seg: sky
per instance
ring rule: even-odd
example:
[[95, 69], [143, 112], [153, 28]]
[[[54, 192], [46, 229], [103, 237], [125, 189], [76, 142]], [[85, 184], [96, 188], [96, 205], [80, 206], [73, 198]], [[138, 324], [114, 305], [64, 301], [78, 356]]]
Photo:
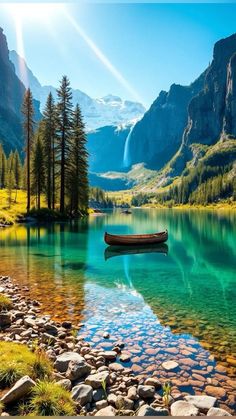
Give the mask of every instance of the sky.
[[111, 93], [126, 99], [140, 101], [148, 108], [162, 90], [168, 90], [172, 83], [187, 84], [195, 80], [208, 65], [212, 58], [213, 45], [218, 40], [236, 32], [236, 4], [206, 4], [118, 3], [109, 2], [100, 3], [96, 0], [92, 3], [85, 2], [47, 3], [5, 3], [0, 0], [0, 25], [7, 37], [9, 49], [14, 49], [24, 56], [30, 68], [42, 84], [57, 86], [62, 75], [66, 74], [70, 79], [72, 87], [80, 89], [92, 97], [101, 97]]

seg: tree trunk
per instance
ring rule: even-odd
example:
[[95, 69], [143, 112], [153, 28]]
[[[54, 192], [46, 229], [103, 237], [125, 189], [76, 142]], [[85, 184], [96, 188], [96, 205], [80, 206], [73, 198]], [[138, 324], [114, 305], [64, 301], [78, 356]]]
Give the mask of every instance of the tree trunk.
[[31, 194], [30, 185], [30, 118], [29, 111], [28, 109], [27, 122], [27, 213], [29, 213], [30, 209], [30, 192]]
[[61, 158], [61, 179], [60, 198], [60, 212], [63, 213], [64, 213], [65, 207], [65, 130], [63, 126], [62, 137]]

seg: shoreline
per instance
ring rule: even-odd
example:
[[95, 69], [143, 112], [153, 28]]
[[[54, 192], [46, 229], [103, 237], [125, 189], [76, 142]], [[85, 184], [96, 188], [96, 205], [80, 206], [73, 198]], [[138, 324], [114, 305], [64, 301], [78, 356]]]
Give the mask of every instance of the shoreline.
[[[220, 401], [215, 397], [209, 396], [204, 394], [195, 396], [184, 393], [173, 391], [158, 380], [158, 377], [141, 378], [136, 376], [131, 369], [126, 367], [130, 357], [122, 341], [117, 341], [112, 350], [104, 350], [100, 348], [96, 348], [79, 336], [78, 332], [83, 327], [82, 323], [74, 327], [69, 321], [59, 322], [51, 320], [49, 316], [41, 313], [40, 304], [37, 300], [31, 300], [23, 295], [19, 286], [13, 282], [8, 276], [0, 276], [0, 293], [11, 299], [13, 308], [0, 312], [0, 327], [3, 326], [0, 335], [0, 341], [19, 343], [27, 346], [30, 350], [34, 350], [36, 339], [38, 348], [43, 351], [53, 364], [53, 372], [50, 381], [56, 382], [61, 386], [68, 389], [76, 405], [76, 415], [107, 416], [123, 415], [127, 416], [160, 415], [164, 416], [173, 415], [185, 416], [206, 414], [210, 410], [209, 414], [225, 415], [225, 409], [215, 410]], [[173, 360], [166, 367], [169, 371], [176, 368]], [[11, 413], [12, 406], [6, 403], [4, 412]], [[108, 340], [110, 336], [104, 332], [103, 339]], [[0, 393], [1, 397], [6, 399], [6, 395]], [[229, 412], [233, 413], [229, 407]]]

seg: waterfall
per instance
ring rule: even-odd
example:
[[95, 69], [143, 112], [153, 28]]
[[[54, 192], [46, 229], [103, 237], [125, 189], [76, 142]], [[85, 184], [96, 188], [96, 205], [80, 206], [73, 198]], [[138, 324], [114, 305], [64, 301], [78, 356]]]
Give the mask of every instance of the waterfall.
[[124, 149], [123, 162], [123, 166], [124, 168], [128, 168], [131, 164], [131, 159], [129, 147], [130, 147], [130, 140], [133, 129], [135, 125], [136, 124], [132, 125], [126, 139]]

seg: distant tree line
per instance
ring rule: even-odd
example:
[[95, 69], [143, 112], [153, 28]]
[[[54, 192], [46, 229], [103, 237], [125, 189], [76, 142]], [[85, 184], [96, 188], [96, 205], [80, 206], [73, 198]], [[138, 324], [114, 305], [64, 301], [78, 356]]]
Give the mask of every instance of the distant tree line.
[[6, 188], [10, 191], [14, 189], [27, 189], [27, 213], [32, 208], [32, 197], [35, 197], [37, 210], [41, 208], [42, 195], [46, 196], [46, 207], [50, 210], [58, 210], [63, 213], [76, 215], [87, 212], [89, 195], [88, 174], [88, 153], [86, 147], [86, 138], [85, 129], [79, 105], [73, 109], [72, 100], [72, 92], [68, 78], [64, 76], [57, 91], [57, 103], [50, 92], [48, 96], [42, 118], [37, 127], [34, 118], [33, 97], [30, 89], [26, 90], [22, 107], [24, 135], [25, 139], [25, 159], [23, 165], [17, 151], [10, 153], [8, 159], [0, 145], [0, 188]]
[[89, 196], [89, 202], [90, 206], [96, 209], [97, 208], [104, 208], [102, 209], [108, 208], [112, 208], [116, 206], [115, 202], [110, 199], [101, 188], [95, 187], [90, 187]]
[[185, 172], [180, 179], [176, 180], [175, 184], [169, 187], [166, 191], [159, 193], [139, 193], [133, 196], [131, 202], [131, 206], [141, 206], [148, 203], [156, 203], [163, 204], [170, 207], [177, 204], [199, 204], [204, 205], [217, 202], [223, 199], [227, 199], [236, 200], [236, 178], [232, 173], [233, 165], [231, 164], [220, 166], [214, 166], [199, 164], [197, 167]]

